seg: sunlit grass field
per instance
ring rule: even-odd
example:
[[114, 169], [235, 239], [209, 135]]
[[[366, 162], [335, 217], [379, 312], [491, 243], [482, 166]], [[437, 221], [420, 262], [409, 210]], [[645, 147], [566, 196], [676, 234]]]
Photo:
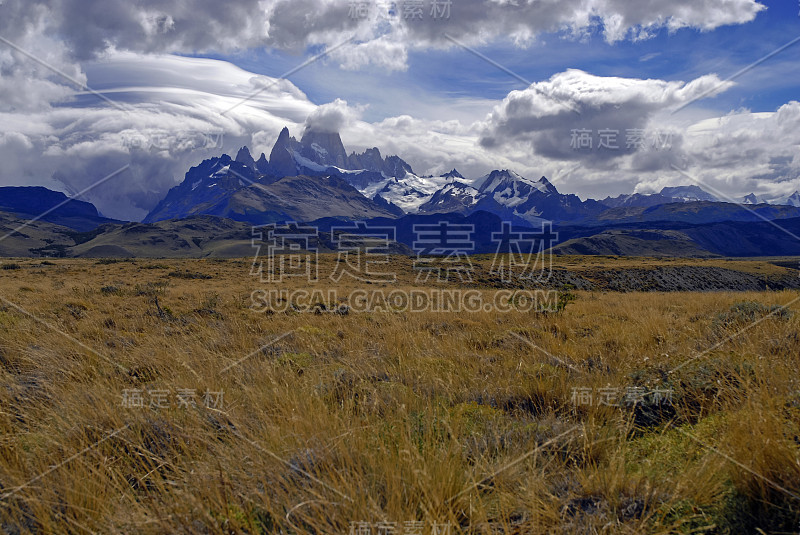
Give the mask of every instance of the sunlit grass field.
[[[593, 533], [798, 533], [800, 518], [800, 291], [686, 293], [582, 291], [567, 286], [558, 290], [569, 297], [554, 311], [518, 310], [463, 312], [352, 311], [330, 302], [309, 312], [253, 310], [252, 291], [267, 287], [302, 288], [302, 280], [270, 285], [252, 276], [249, 260], [14, 260], [0, 268], [0, 533], [316, 533], [320, 534]], [[567, 269], [659, 265], [660, 260], [567, 259], [560, 264]], [[393, 259], [401, 278], [388, 288], [411, 289], [417, 286], [408, 259]], [[725, 263], [758, 273], [783, 270], [766, 262]], [[495, 291], [491, 281], [424, 285]], [[364, 284], [344, 278], [336, 287], [341, 297]], [[694, 265], [722, 265], [715, 261], [686, 261]]]

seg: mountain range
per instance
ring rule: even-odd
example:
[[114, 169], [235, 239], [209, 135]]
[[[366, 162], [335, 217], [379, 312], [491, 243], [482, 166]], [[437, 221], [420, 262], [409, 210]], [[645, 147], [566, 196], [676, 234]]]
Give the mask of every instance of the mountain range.
[[[560, 236], [557, 251], [576, 254], [628, 254], [709, 256], [800, 254], [800, 246], [776, 241], [773, 221], [782, 219], [781, 226], [796, 226], [800, 220], [800, 192], [786, 198], [782, 204], [770, 204], [753, 194], [738, 203], [724, 202], [695, 185], [667, 187], [654, 194], [635, 193], [595, 200], [562, 193], [544, 176], [532, 180], [511, 170], [495, 170], [479, 178], [467, 179], [455, 168], [443, 175], [419, 175], [398, 155], [383, 156], [377, 147], [348, 154], [338, 133], [307, 130], [298, 142], [284, 127], [267, 157], [263, 152], [256, 160], [246, 146], [239, 149], [234, 159], [225, 153], [194, 165], [140, 223], [124, 223], [103, 217], [93, 205], [40, 187], [0, 187], [0, 226], [9, 230], [7, 243], [0, 243], [0, 255], [27, 254], [45, 256], [231, 256], [248, 254], [248, 226], [287, 221], [305, 222], [331, 226], [348, 221], [366, 221], [398, 228], [398, 250], [409, 251], [414, 241], [410, 231], [415, 224], [439, 221], [468, 222], [489, 236], [506, 220], [518, 228], [538, 229], [543, 221], [551, 221]], [[37, 218], [25, 232], [14, 232], [13, 223]], [[491, 243], [479, 239], [474, 252], [493, 252]]]
[[297, 221], [308, 221], [327, 216], [339, 217], [343, 219], [367, 219], [375, 217], [401, 215], [401, 211], [388, 205], [367, 198], [346, 181], [336, 174], [313, 176], [295, 173], [280, 177], [273, 174], [264, 174], [248, 162], [253, 159], [248, 150], [242, 149], [234, 161], [227, 155], [206, 160], [199, 165], [190, 169], [182, 183], [170, 190], [166, 196], [146, 217], [143, 222], [148, 223], [197, 215], [212, 215], [257, 224], [290, 220]]
[[485, 210], [517, 225], [538, 226], [542, 221], [596, 225], [614, 221], [678, 220], [699, 223], [733, 220], [771, 219], [800, 216], [800, 202], [785, 208], [761, 202], [724, 203], [696, 185], [665, 187], [659, 193], [622, 195], [601, 200], [582, 200], [575, 195], [563, 194], [544, 176], [536, 180], [524, 177], [511, 170], [495, 170], [477, 179], [467, 179], [455, 169], [439, 176], [419, 175], [399, 156], [383, 156], [377, 147], [348, 155], [338, 133], [306, 131], [298, 142], [285, 127], [280, 133], [268, 157], [263, 152], [256, 161], [246, 146], [241, 148], [234, 159], [225, 154], [206, 160], [186, 173], [183, 182], [169, 191], [167, 195], [145, 218], [144, 223], [205, 214], [258, 224], [288, 220], [308, 221], [324, 217], [335, 217], [345, 220], [451, 213], [466, 215]]
[[[208, 215], [201, 215], [149, 223], [128, 222], [106, 223], [88, 232], [81, 232], [41, 220], [27, 221], [0, 211], [0, 233], [7, 237], [0, 240], [0, 256], [125, 258], [132, 257], [167, 258], [246, 257], [254, 255], [252, 224]], [[800, 240], [792, 239], [787, 234], [800, 235], [800, 217], [780, 221], [781, 232], [769, 221], [747, 222], [730, 221], [699, 224], [680, 222], [615, 223], [601, 228], [578, 225], [564, 225], [553, 228], [558, 234], [558, 243], [553, 249], [557, 254], [673, 257], [758, 256], [800, 256]], [[414, 254], [415, 229], [416, 225], [442, 222], [471, 225], [475, 229], [473, 253], [491, 254], [497, 251], [497, 244], [491, 240], [492, 234], [502, 230], [503, 218], [489, 212], [479, 211], [466, 216], [454, 213], [429, 215], [409, 214], [398, 218], [384, 217], [366, 220], [368, 227], [395, 228], [396, 242], [389, 247], [393, 254]], [[320, 231], [316, 246], [320, 252], [336, 250], [332, 234], [334, 227], [342, 226], [342, 220], [330, 217], [308, 222]], [[348, 240], [352, 240], [353, 231], [348, 231]]]
[[4, 212], [21, 219], [36, 219], [64, 226], [79, 231], [91, 230], [104, 223], [113, 223], [119, 221], [102, 216], [93, 204], [83, 201], [68, 197], [64, 193], [50, 190], [40, 186], [9, 186], [0, 188], [0, 212]]

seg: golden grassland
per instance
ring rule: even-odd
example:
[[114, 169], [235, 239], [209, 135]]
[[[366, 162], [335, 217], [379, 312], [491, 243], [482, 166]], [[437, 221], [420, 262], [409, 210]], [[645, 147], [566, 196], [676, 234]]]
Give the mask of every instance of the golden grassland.
[[[248, 260], [16, 260], [0, 277], [0, 533], [416, 533], [796, 533], [800, 528], [800, 303], [798, 292], [628, 293], [572, 291], [559, 312], [518, 311], [444, 312], [257, 313], [251, 310], [251, 292], [265, 285], [251, 274]], [[559, 263], [569, 269], [662, 265], [664, 261], [562, 258]], [[693, 265], [733, 265], [745, 271], [783, 270], [767, 262], [686, 260]], [[414, 288], [409, 260], [393, 259], [391, 266], [402, 270], [400, 281], [390, 287]], [[672, 402], [653, 402], [652, 394], [669, 391]], [[343, 279], [340, 293], [364, 285]]]

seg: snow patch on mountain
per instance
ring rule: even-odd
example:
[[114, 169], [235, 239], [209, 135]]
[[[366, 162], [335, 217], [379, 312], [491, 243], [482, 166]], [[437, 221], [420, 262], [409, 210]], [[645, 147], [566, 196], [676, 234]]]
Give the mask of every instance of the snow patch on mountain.
[[218, 170], [209, 176], [212, 177], [216, 177], [223, 176], [227, 175], [230, 169], [230, 165], [226, 165]]
[[314, 151], [321, 156], [324, 157], [328, 155], [328, 151], [317, 143], [312, 143], [311, 146]]
[[303, 156], [298, 153], [293, 151], [291, 154], [295, 161], [301, 169], [303, 168], [314, 171], [321, 172], [325, 171], [328, 167], [315, 162], [310, 159]]
[[408, 171], [402, 178], [388, 177], [379, 182], [371, 184], [360, 190], [362, 194], [370, 198], [379, 195], [384, 199], [398, 206], [408, 213], [418, 213], [421, 206], [430, 201], [433, 195], [454, 182], [459, 177], [464, 180], [458, 172], [454, 170], [442, 176], [419, 176]]
[[720, 202], [720, 199], [713, 195], [705, 191], [696, 185], [685, 185], [687, 186], [665, 187], [661, 190], [660, 194], [666, 197], [670, 197], [676, 201], [674, 202], [692, 202], [699, 201]]

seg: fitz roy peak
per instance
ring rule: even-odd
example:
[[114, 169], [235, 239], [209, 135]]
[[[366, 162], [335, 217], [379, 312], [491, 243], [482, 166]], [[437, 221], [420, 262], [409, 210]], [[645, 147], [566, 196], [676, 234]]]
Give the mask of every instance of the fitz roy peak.
[[411, 167], [397, 156], [382, 157], [377, 147], [365, 150], [362, 154], [352, 153], [348, 156], [338, 133], [319, 132], [307, 129], [299, 142], [291, 135], [285, 126], [281, 131], [269, 157], [268, 165], [263, 172], [280, 177], [301, 174], [318, 174], [324, 171], [339, 175], [343, 171], [358, 171], [375, 173], [389, 177], [402, 177], [408, 172], [412, 172]]

